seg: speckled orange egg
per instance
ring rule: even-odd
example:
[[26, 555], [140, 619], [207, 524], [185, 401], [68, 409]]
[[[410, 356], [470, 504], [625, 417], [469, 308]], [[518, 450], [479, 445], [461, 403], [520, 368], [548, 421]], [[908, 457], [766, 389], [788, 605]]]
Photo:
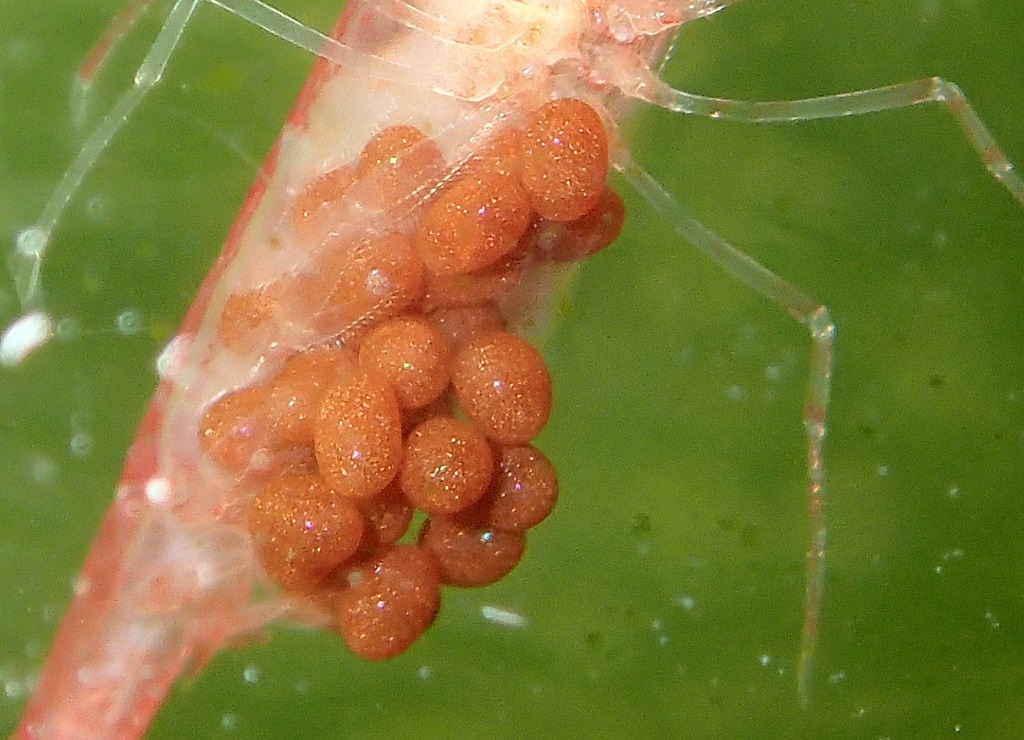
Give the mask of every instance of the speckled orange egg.
[[434, 554], [441, 567], [443, 583], [465, 587], [485, 586], [496, 582], [512, 571], [520, 561], [525, 550], [525, 533], [505, 531], [464, 520], [457, 516], [432, 516], [425, 524], [420, 536], [420, 545]]
[[404, 496], [397, 481], [394, 480], [379, 494], [368, 499], [355, 499], [363, 512], [366, 522], [360, 549], [366, 551], [376, 550], [383, 546], [394, 544], [406, 534], [413, 517], [413, 509]]
[[518, 286], [523, 277], [526, 261], [524, 256], [513, 250], [485, 269], [464, 275], [440, 276], [428, 274], [423, 305], [428, 310], [450, 307], [469, 307], [492, 301], [506, 295]]
[[341, 383], [327, 390], [322, 399], [320, 410], [314, 425], [314, 450], [320, 471], [329, 486], [342, 495], [366, 499], [382, 491], [397, 473], [402, 451], [401, 422], [398, 403], [394, 393], [384, 382], [360, 370], [353, 373]]
[[334, 601], [336, 627], [352, 652], [366, 660], [382, 660], [394, 657], [407, 650], [432, 623], [440, 606], [440, 571], [435, 558], [430, 552], [416, 546], [393, 546], [375, 561], [350, 573], [351, 586], [340, 592]]
[[530, 198], [518, 179], [493, 172], [481, 172], [469, 177], [462, 177], [444, 187], [427, 208], [414, 239], [414, 247], [429, 271], [440, 276], [462, 275], [483, 269], [513, 249], [530, 222]]
[[357, 178], [371, 178], [376, 185], [380, 204], [396, 217], [400, 217], [410, 210], [416, 208], [442, 176], [445, 165], [443, 155], [436, 143], [416, 127], [408, 125], [396, 125], [383, 130], [370, 139], [366, 145], [356, 165]]
[[417, 508], [428, 513], [452, 513], [466, 510], [481, 498], [489, 486], [493, 473], [493, 456], [489, 444], [482, 434], [471, 426], [448, 417], [441, 416], [430, 419], [414, 429], [407, 438], [404, 458], [400, 475], [400, 484], [407, 499]]
[[457, 352], [452, 365], [452, 381], [460, 405], [476, 426], [495, 442], [506, 445], [524, 444], [542, 430], [550, 414], [552, 390], [549, 371], [539, 352], [523, 339], [505, 331], [495, 331], [480, 336], [465, 345]]
[[232, 473], [241, 474], [252, 468], [263, 469], [269, 466], [272, 443], [270, 432], [270, 424], [265, 412], [268, 390], [267, 386], [251, 386], [227, 393], [216, 400], [205, 412], [199, 426], [198, 434], [201, 447], [214, 462]]
[[502, 448], [498, 454], [495, 474], [488, 492], [480, 505], [487, 523], [498, 529], [514, 531], [524, 531], [542, 522], [554, 509], [558, 496], [558, 480], [556, 471], [548, 459], [532, 445]]
[[464, 306], [438, 309], [429, 314], [429, 318], [447, 339], [451, 347], [459, 347], [471, 339], [491, 330], [503, 329], [507, 326], [504, 317], [498, 308], [492, 303], [484, 303], [472, 306]]
[[252, 348], [253, 342], [260, 340], [260, 334], [273, 320], [275, 309], [275, 301], [265, 288], [258, 288], [228, 295], [218, 323], [219, 336], [222, 342], [229, 349], [243, 351]]
[[305, 185], [296, 196], [291, 209], [291, 221], [296, 234], [303, 243], [309, 245], [316, 245], [326, 236], [331, 219], [341, 199], [356, 180], [356, 168], [350, 164], [336, 168], [317, 177]]
[[320, 280], [327, 283], [317, 324], [323, 332], [349, 342], [363, 335], [376, 323], [386, 318], [400, 314], [421, 300], [425, 290], [424, 267], [412, 248], [409, 237], [397, 233], [353, 243], [338, 239], [324, 262]]
[[286, 472], [271, 479], [256, 496], [250, 509], [249, 526], [260, 561], [270, 576], [287, 588], [308, 591], [354, 554], [360, 543], [364, 526], [363, 516], [352, 499], [341, 496], [330, 490], [318, 474]]
[[625, 216], [624, 204], [620, 196], [610, 188], [606, 188], [597, 205], [581, 218], [569, 222], [539, 221], [533, 227], [533, 232], [530, 236], [537, 256], [541, 259], [562, 262], [582, 260], [612, 244], [618, 237], [623, 227]]
[[557, 221], [570, 221], [581, 217], [596, 206], [604, 190], [609, 168], [607, 133], [600, 115], [588, 104], [578, 99], [564, 98], [546, 103], [532, 115], [526, 128], [523, 161], [523, 185], [530, 192], [534, 209], [543, 217]]
[[321, 399], [328, 387], [339, 384], [357, 368], [357, 359], [351, 351], [343, 347], [316, 347], [299, 352], [288, 360], [270, 385], [267, 401], [267, 412], [270, 418], [274, 437], [283, 444], [312, 446], [314, 421], [319, 411]]
[[485, 173], [495, 173], [521, 180], [523, 164], [523, 151], [525, 138], [522, 130], [514, 128], [505, 128], [487, 140], [456, 169], [456, 176], [462, 178], [473, 178]]
[[418, 316], [403, 316], [383, 322], [372, 329], [362, 341], [359, 351], [359, 363], [365, 369], [376, 374], [387, 382], [397, 394], [400, 406], [404, 409], [420, 408], [435, 400], [447, 387], [449, 379], [450, 350], [446, 339], [437, 327], [425, 318]]

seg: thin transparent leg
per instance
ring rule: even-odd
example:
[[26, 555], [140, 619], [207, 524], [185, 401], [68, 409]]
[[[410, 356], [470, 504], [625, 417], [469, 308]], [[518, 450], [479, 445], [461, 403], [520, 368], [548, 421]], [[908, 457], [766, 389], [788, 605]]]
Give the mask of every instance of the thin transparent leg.
[[936, 102], [950, 112], [987, 169], [1010, 193], [1017, 201], [1024, 205], [1024, 182], [959, 87], [954, 83], [938, 76], [876, 88], [814, 98], [784, 101], [741, 101], [702, 96], [671, 88], [648, 70], [623, 90], [627, 94], [671, 111], [714, 118], [755, 123], [791, 122], [837, 118], [911, 107]]
[[807, 556], [806, 594], [798, 673], [798, 688], [801, 704], [807, 705], [810, 678], [816, 649], [822, 600], [827, 531], [823, 502], [825, 496], [823, 446], [826, 433], [826, 416], [831, 384], [833, 346], [836, 329], [827, 308], [814, 300], [757, 262], [701, 223], [687, 208], [676, 200], [655, 180], [623, 152], [616, 157], [615, 166], [646, 201], [680, 234], [728, 272], [763, 296], [784, 309], [810, 331], [812, 346], [810, 376], [804, 418], [807, 438], [808, 498], [811, 541]]
[[[391, 79], [409, 79], [409, 70], [357, 52], [287, 16], [259, 0], [176, 0], [157, 36], [134, 75], [132, 86], [122, 94], [96, 127], [86, 138], [75, 158], [48, 199], [38, 220], [18, 233], [11, 266], [22, 311], [41, 310], [40, 276], [42, 263], [53, 233], [71, 199], [102, 153], [129, 119], [150, 90], [159, 83], [184, 31], [200, 2], [209, 2], [299, 48], [343, 65], [363, 70], [364, 74]], [[116, 43], [128, 31], [127, 27], [112, 27], [105, 37]], [[137, 15], [145, 10], [145, 3], [133, 3], [126, 12]]]
[[131, 0], [116, 16], [95, 44], [79, 68], [75, 78], [72, 93], [72, 119], [76, 126], [81, 126], [84, 121], [98, 73], [120, 44], [128, 35], [138, 22], [152, 6], [154, 0]]

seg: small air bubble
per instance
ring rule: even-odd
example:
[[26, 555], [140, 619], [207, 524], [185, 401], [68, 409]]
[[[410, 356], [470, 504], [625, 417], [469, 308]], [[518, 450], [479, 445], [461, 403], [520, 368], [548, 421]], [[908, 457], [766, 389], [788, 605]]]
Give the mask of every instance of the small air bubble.
[[879, 465], [876, 470], [876, 472], [879, 477], [885, 477], [889, 475], [890, 470], [889, 466], [885, 465]]
[[961, 490], [958, 485], [954, 485], [949, 488], [947, 493], [950, 499], [958, 499], [961, 494]]
[[674, 599], [675, 603], [684, 610], [689, 611], [693, 609], [695, 605], [695, 601], [692, 596], [683, 594], [684, 595], [677, 595]]
[[36, 226], [32, 226], [19, 231], [16, 237], [16, 249], [22, 255], [36, 257], [40, 256], [44, 250], [47, 240], [47, 235], [45, 231]]
[[416, 673], [418, 678], [424, 681], [430, 680], [433, 676], [433, 669], [430, 667], [425, 665], [418, 668]]
[[255, 684], [260, 680], [261, 674], [259, 667], [251, 665], [244, 668], [242, 675], [244, 681], [249, 684]]
[[22, 681], [15, 679], [8, 679], [4, 681], [4, 694], [9, 699], [17, 700], [23, 698], [26, 692], [25, 685]]
[[57, 339], [63, 342], [69, 342], [74, 341], [80, 338], [82, 333], [81, 329], [77, 321], [71, 318], [61, 318], [56, 325], [56, 335]]
[[94, 441], [91, 435], [83, 431], [73, 434], [69, 442], [69, 450], [72, 456], [80, 458], [88, 456], [94, 447]]
[[142, 315], [134, 309], [126, 309], [118, 315], [116, 322], [118, 332], [125, 336], [133, 336], [138, 334], [143, 330], [144, 326]]
[[771, 656], [767, 654], [761, 654], [759, 657], [759, 662], [762, 667], [767, 667], [771, 664], [772, 660]]
[[85, 210], [89, 219], [96, 223], [101, 224], [109, 222], [112, 210], [111, 206], [111, 202], [108, 197], [100, 195], [96, 195], [88, 199]]
[[232, 731], [236, 729], [238, 725], [238, 717], [233, 713], [224, 713], [221, 718], [221, 726], [224, 731]]
[[30, 475], [33, 481], [40, 487], [48, 487], [52, 485], [56, 479], [58, 469], [56, 463], [48, 457], [43, 455], [39, 455], [31, 461], [30, 468]]

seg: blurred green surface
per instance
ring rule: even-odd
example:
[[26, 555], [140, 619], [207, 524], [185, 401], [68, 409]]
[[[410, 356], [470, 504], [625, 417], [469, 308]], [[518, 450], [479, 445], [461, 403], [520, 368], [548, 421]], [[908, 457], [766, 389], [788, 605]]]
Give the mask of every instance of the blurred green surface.
[[[563, 498], [556, 515], [533, 534], [525, 561], [512, 577], [492, 589], [449, 593], [437, 625], [412, 651], [385, 665], [361, 664], [330, 635], [280, 627], [268, 643], [222, 653], [199, 676], [181, 681], [153, 727], [152, 737], [873, 737], [1019, 737], [1024, 713], [1024, 211], [984, 171], [947, 114], [935, 107], [815, 124], [755, 127], [657, 114], [642, 119], [633, 136], [637, 158], [711, 226], [832, 308], [839, 332], [827, 455], [831, 535], [819, 658], [806, 711], [797, 702], [795, 671], [801, 618], [806, 527], [801, 409], [810, 342], [796, 323], [712, 266], [633, 199], [626, 237], [585, 269], [547, 351], [556, 377], [556, 411], [541, 443], [562, 472]], [[223, 237], [309, 65], [309, 58], [207, 6], [189, 32], [162, 88], [150, 98], [88, 178], [57, 235], [44, 275], [48, 306], [68, 334], [0, 379], [0, 733], [12, 729], [70, 592], [70, 584], [116, 485], [125, 449], [155, 384], [153, 357], [172, 334]], [[685, 29], [667, 77], [692, 91], [729, 97], [775, 99], [846, 91], [939, 73], [960, 83], [1015, 162], [1024, 165], [1024, 8], [1018, 0], [749, 0]], [[118, 0], [43, 0], [0, 5], [0, 244], [7, 253], [18, 229], [32, 221], [82, 139], [70, 116], [72, 72], [119, 5]], [[151, 22], [108, 68], [86, 121], [111, 101], [155, 29]], [[329, 28], [334, 11], [310, 0], [282, 0], [279, 5], [319, 29]], [[503, 628], [481, 619], [486, 604], [526, 615], [525, 629]], [[18, 315], [9, 275], [0, 278], [0, 325]]]

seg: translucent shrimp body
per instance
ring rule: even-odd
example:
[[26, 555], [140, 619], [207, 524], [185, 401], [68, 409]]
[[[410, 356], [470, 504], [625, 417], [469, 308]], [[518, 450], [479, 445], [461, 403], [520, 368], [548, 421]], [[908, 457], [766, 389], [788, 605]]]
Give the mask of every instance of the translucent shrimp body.
[[[132, 737], [143, 733], [172, 683], [187, 665], [200, 665], [229, 639], [285, 615], [312, 623], [332, 623], [334, 613], [362, 609], [356, 581], [382, 579], [401, 568], [417, 593], [437, 590], [437, 579], [465, 586], [492, 582], [518, 563], [524, 530], [547, 516], [556, 486], [550, 465], [525, 445], [546, 421], [551, 385], [536, 351], [507, 332], [479, 333], [484, 323], [537, 332], [544, 301], [578, 259], [614, 238], [622, 219], [621, 202], [601, 197], [608, 166], [606, 132], [615, 130], [604, 96], [611, 88], [586, 81], [587, 58], [597, 46], [661, 50], [668, 40], [645, 33], [617, 41], [592, 10], [577, 2], [457, 2], [412, 5], [355, 3], [346, 10], [308, 83], [205, 284], [162, 360], [162, 382], [130, 451], [121, 483], [76, 587], [76, 593], [18, 733], [25, 737]], [[450, 310], [491, 311], [494, 319], [447, 315], [435, 322], [455, 352], [458, 332], [471, 331], [452, 368], [454, 392], [473, 426], [450, 419], [447, 407], [416, 428], [403, 453], [397, 415], [390, 389], [365, 373], [328, 393], [319, 412], [316, 445], [282, 451], [264, 438], [245, 448], [256, 411], [237, 411], [243, 393], [276, 392], [297, 356], [308, 368], [295, 376], [306, 382], [318, 366], [305, 352], [347, 353], [390, 317]], [[488, 257], [450, 251], [444, 240], [454, 217], [442, 214], [434, 232], [427, 225], [433, 205], [450, 193], [454, 208], [463, 209], [472, 192], [498, 193], [490, 152], [503, 135], [534, 125], [525, 149], [544, 145], [547, 127], [561, 125], [535, 113], [548, 101], [569, 96], [587, 99], [573, 103], [604, 147], [590, 157], [593, 184], [583, 193], [561, 194], [551, 178], [577, 180], [580, 173], [537, 170], [536, 157], [524, 164], [522, 201], [512, 226], [496, 215], [511, 236]], [[277, 530], [254, 544], [264, 520], [275, 526], [275, 512], [323, 499], [320, 476], [355, 499], [383, 496], [403, 454], [410, 461], [399, 476], [415, 506], [442, 517], [424, 532], [412, 567], [399, 547], [390, 555], [365, 544], [365, 531], [381, 523], [369, 510], [334, 507], [324, 527], [350, 521], [352, 545], [323, 567], [295, 559], [304, 537], [273, 550], [287, 535]], [[459, 543], [488, 522], [444, 519], [482, 498], [497, 463], [501, 472], [494, 486], [522, 475], [537, 482], [541, 502], [519, 502], [498, 491], [491, 512], [502, 521], [491, 569], [460, 565]], [[466, 489], [463, 474], [441, 489], [408, 480], [417, 465], [436, 472], [440, 453], [449, 465], [481, 466], [481, 482]], [[308, 595], [313, 572], [319, 580], [358, 550], [371, 566], [351, 565], [336, 608], [330, 588]], [[432, 621], [436, 605], [430, 595], [402, 612], [417, 624], [413, 638]], [[354, 616], [355, 626], [339, 626], [351, 646], [380, 626]], [[493, 396], [486, 366], [516, 393], [514, 406]], [[436, 390], [402, 407], [402, 427], [413, 426], [412, 412], [439, 396]], [[387, 349], [365, 361], [369, 337], [357, 361], [386, 373]], [[282, 483], [265, 482], [294, 464], [307, 471]], [[359, 431], [397, 441], [371, 449]], [[478, 449], [477, 457], [452, 459], [455, 447]], [[357, 651], [374, 658], [394, 653], [369, 646]], [[278, 494], [301, 489], [299, 504]], [[289, 434], [308, 422], [293, 414]], [[292, 414], [298, 395], [289, 395], [285, 405]], [[351, 460], [374, 458], [373, 470]], [[324, 547], [316, 544], [309, 556], [323, 557]], [[273, 403], [260, 395], [253, 409]]]

